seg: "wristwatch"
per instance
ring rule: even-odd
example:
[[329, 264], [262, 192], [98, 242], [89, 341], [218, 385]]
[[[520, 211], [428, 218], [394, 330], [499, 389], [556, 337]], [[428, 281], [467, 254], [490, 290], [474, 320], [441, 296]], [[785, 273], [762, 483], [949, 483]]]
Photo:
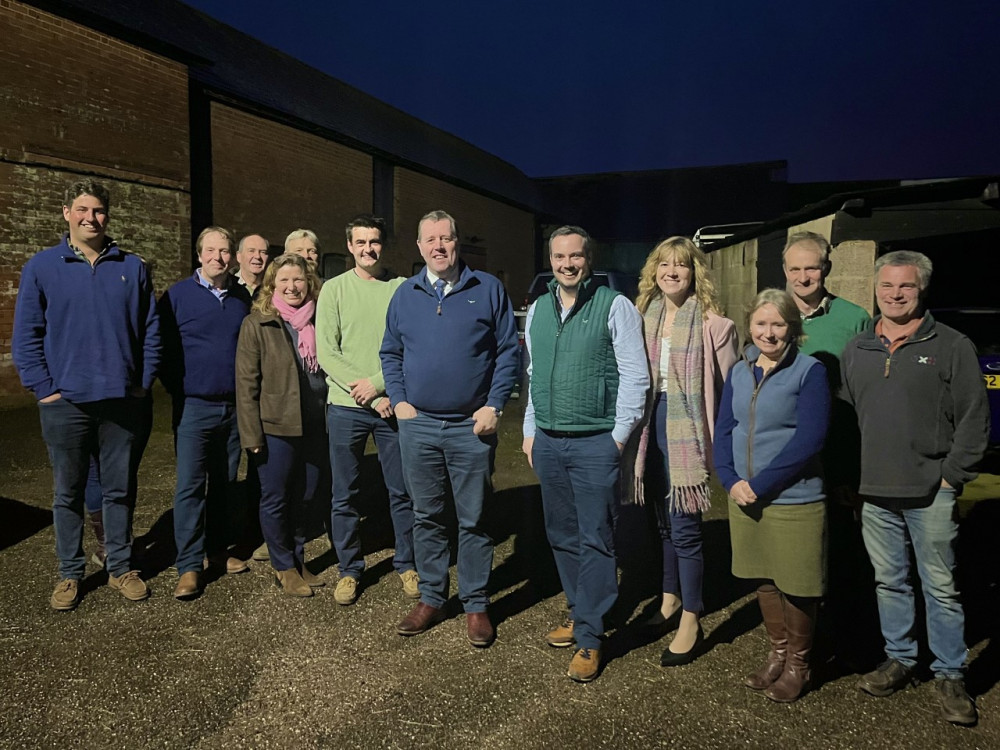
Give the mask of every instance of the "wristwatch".
[[499, 418], [503, 415], [503, 410], [495, 407], [489, 407], [494, 410], [496, 417]]

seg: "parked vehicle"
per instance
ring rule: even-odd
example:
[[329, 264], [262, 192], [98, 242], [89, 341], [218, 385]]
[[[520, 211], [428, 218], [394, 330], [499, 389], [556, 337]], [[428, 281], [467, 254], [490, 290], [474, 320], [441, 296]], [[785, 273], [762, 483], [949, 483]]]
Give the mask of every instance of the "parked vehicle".
[[[591, 273], [598, 286], [606, 286], [626, 296], [629, 300], [634, 301], [638, 292], [638, 276], [618, 271], [596, 271]], [[540, 296], [545, 293], [548, 284], [554, 277], [553, 272], [547, 271], [536, 275], [529, 288], [523, 304], [522, 309], [526, 309]]]
[[971, 339], [977, 350], [989, 400], [991, 421], [990, 448], [1000, 448], [1000, 308], [945, 308], [931, 310], [934, 319], [959, 331]]

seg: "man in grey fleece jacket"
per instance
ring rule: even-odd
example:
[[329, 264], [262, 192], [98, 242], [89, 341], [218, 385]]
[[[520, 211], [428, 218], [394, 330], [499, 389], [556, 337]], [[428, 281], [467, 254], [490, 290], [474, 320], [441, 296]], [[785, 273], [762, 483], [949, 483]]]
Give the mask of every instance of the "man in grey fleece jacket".
[[923, 308], [933, 265], [920, 253], [896, 250], [876, 260], [876, 296], [881, 315], [848, 345], [843, 355], [844, 397], [856, 408], [862, 441], [860, 491], [864, 501], [861, 528], [877, 582], [877, 600], [887, 659], [880, 667], [859, 679], [860, 690], [884, 698], [912, 681], [917, 658], [914, 593], [909, 578], [908, 538], [912, 545], [925, 600], [928, 643], [934, 656], [931, 666], [944, 719], [956, 724], [976, 723], [976, 707], [963, 687], [967, 650], [964, 638], [964, 614], [954, 578], [956, 536], [955, 503], [962, 486], [976, 477], [976, 466], [986, 449], [989, 431], [989, 408], [975, 348], [966, 336], [935, 321]]

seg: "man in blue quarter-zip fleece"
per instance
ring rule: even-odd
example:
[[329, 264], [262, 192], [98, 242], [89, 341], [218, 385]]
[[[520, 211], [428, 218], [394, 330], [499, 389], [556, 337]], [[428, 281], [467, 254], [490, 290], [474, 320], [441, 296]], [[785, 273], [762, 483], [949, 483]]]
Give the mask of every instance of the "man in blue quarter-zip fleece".
[[466, 613], [467, 637], [474, 647], [488, 647], [496, 635], [487, 613], [487, 585], [492, 565], [493, 542], [484, 526], [485, 506], [491, 494], [498, 419], [514, 385], [518, 368], [518, 341], [515, 321], [508, 296], [497, 277], [468, 268], [459, 258], [458, 233], [453, 217], [443, 211], [433, 211], [419, 221], [417, 245], [427, 267], [401, 284], [388, 305], [385, 334], [380, 352], [385, 389], [397, 420], [405, 486], [412, 500], [414, 512], [413, 541], [421, 601], [396, 628], [403, 637], [419, 634], [443, 619], [449, 593], [447, 520], [445, 516], [447, 485], [451, 486], [458, 529], [457, 568], [460, 600]]
[[24, 387], [32, 390], [38, 400], [41, 425], [54, 473], [53, 519], [60, 579], [49, 601], [55, 610], [72, 610], [79, 604], [79, 583], [86, 570], [83, 550], [84, 496], [91, 454], [97, 454], [101, 468], [102, 510], [110, 586], [131, 601], [146, 599], [150, 593], [131, 562], [131, 522], [136, 490], [132, 477], [140, 459], [147, 427], [147, 398], [160, 362], [159, 324], [150, 274], [143, 259], [119, 249], [107, 233], [110, 193], [100, 182], [82, 181], [68, 187], [62, 213], [70, 228], [60, 244], [34, 255], [23, 267], [16, 303], [12, 347], [13, 358]]
[[523, 425], [523, 449], [540, 480], [546, 530], [570, 610], [567, 621], [547, 635], [548, 644], [556, 647], [577, 646], [567, 676], [579, 682], [589, 682], [599, 675], [603, 618], [617, 597], [617, 571], [613, 540], [613, 513], [622, 447], [642, 417], [649, 376], [640, 314], [629, 300], [606, 287], [596, 285], [591, 274], [590, 236], [580, 227], [564, 226], [553, 232], [548, 243], [554, 278], [548, 289], [529, 309], [526, 324], [526, 342], [531, 363], [529, 398]]
[[228, 272], [233, 258], [234, 239], [228, 229], [212, 225], [201, 232], [195, 242], [200, 265], [190, 277], [175, 283], [159, 300], [164, 346], [163, 382], [173, 399], [177, 472], [173, 516], [179, 580], [174, 592], [175, 599], [188, 600], [199, 596], [204, 557], [233, 574], [249, 570], [244, 560], [227, 556], [227, 547], [244, 522], [236, 506], [235, 485], [240, 457], [240, 450], [235, 401], [235, 355], [240, 328], [251, 304], [249, 292]]
[[859, 680], [859, 689], [882, 698], [912, 683], [918, 655], [915, 596], [910, 571], [911, 548], [922, 589], [926, 612], [927, 643], [935, 659], [930, 664], [943, 717], [954, 724], [975, 724], [977, 711], [964, 686], [965, 659], [964, 612], [954, 576], [957, 530], [956, 495], [977, 476], [977, 465], [986, 450], [989, 432], [988, 402], [976, 350], [968, 337], [938, 322], [923, 308], [932, 271], [931, 261], [921, 253], [895, 250], [875, 260], [875, 296], [881, 313], [866, 330], [851, 341], [843, 353], [843, 396], [856, 409], [861, 438], [860, 494], [863, 498], [862, 533], [875, 574], [877, 604], [887, 660]]

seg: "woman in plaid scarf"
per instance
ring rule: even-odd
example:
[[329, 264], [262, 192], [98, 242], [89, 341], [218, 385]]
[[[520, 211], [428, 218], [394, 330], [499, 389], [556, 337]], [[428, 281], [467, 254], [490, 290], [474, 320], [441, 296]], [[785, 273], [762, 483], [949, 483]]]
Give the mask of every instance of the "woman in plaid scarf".
[[656, 624], [665, 627], [679, 620], [678, 632], [660, 659], [663, 667], [689, 663], [699, 655], [705, 638], [698, 619], [703, 609], [702, 591], [703, 569], [701, 514], [710, 507], [709, 472], [716, 409], [726, 375], [737, 359], [738, 340], [734, 322], [722, 316], [703, 252], [688, 238], [671, 237], [657, 245], [647, 258], [640, 277], [637, 307], [642, 316], [652, 383], [634, 457], [622, 462], [633, 469], [632, 481], [625, 485], [632, 502], [643, 504], [647, 495], [653, 508], [663, 548], [663, 598]]

